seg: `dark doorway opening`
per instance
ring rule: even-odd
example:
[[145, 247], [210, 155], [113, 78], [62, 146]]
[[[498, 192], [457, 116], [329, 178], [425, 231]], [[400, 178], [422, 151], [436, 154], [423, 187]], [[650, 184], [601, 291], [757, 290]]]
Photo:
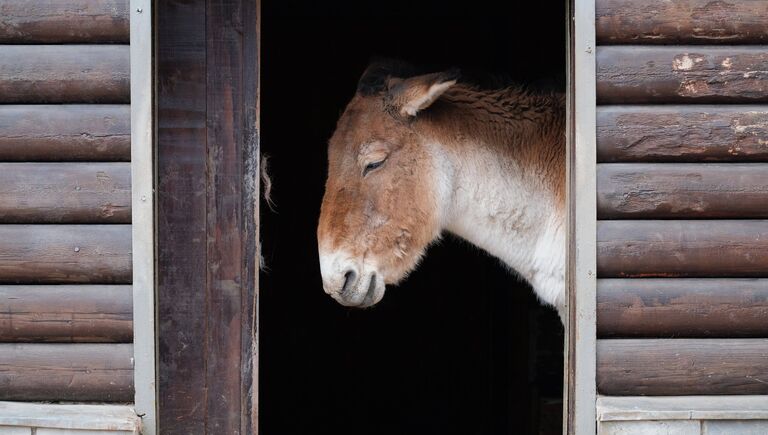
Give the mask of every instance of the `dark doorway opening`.
[[540, 305], [528, 286], [509, 273], [500, 262], [452, 236], [430, 249], [422, 265], [400, 286], [389, 289], [382, 303], [368, 310], [353, 310], [340, 306], [322, 291], [315, 233], [326, 173], [326, 145], [339, 115], [355, 90], [357, 79], [373, 55], [395, 58], [436, 70], [457, 66], [468, 72], [481, 71], [506, 75], [515, 81], [537, 87], [565, 89], [565, 4], [560, 2], [499, 2], [484, 0], [455, 4], [433, 1], [401, 1], [377, 2], [286, 0], [263, 3], [261, 103], [262, 149], [268, 156], [276, 212], [262, 206], [261, 231], [265, 264], [260, 280], [259, 423], [263, 434], [553, 434], [561, 431], [563, 331], [555, 311]]

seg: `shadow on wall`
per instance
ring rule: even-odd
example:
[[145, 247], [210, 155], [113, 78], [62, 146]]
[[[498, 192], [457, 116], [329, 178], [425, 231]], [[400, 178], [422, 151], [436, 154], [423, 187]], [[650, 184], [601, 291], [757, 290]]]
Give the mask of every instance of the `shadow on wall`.
[[437, 70], [459, 65], [464, 72], [487, 71], [507, 74], [517, 81], [565, 89], [565, 4], [538, 2], [522, 5], [487, 0], [452, 6], [442, 2], [267, 2], [263, 4], [262, 41], [262, 150], [269, 155], [275, 213], [262, 205], [262, 239], [267, 271], [261, 275], [260, 352], [260, 422], [262, 434], [441, 434], [560, 433], [562, 385], [562, 330], [555, 311], [539, 306], [530, 289], [505, 270], [499, 262], [451, 236], [430, 250], [422, 265], [401, 286], [389, 289], [382, 303], [369, 310], [350, 310], [339, 305], [322, 291], [315, 234], [326, 171], [326, 143], [365, 66], [373, 55], [399, 58]]

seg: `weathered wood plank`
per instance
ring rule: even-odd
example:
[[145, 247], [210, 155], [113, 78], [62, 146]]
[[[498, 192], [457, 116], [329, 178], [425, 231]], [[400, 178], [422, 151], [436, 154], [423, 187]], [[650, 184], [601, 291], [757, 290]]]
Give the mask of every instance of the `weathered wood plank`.
[[[4, 401], [0, 403], [0, 425], [19, 426], [23, 427], [73, 429], [97, 431], [101, 430], [122, 431], [129, 431], [134, 435], [138, 434], [141, 428], [141, 418], [136, 415], [136, 411], [131, 404], [89, 404], [35, 403]], [[121, 434], [112, 432], [112, 435], [119, 435]]]
[[597, 165], [597, 210], [599, 219], [654, 219], [687, 218], [768, 218], [768, 164], [757, 163], [739, 164], [673, 164], [612, 163]]
[[0, 225], [0, 283], [86, 283], [125, 284], [131, 282], [131, 225]]
[[597, 150], [599, 162], [735, 162], [768, 161], [768, 106], [730, 105], [661, 105], [656, 106], [600, 106], [597, 110]]
[[131, 223], [131, 196], [130, 163], [0, 163], [0, 223]]
[[599, 279], [597, 286], [597, 329], [599, 337], [768, 337], [768, 279]]
[[768, 42], [768, 29], [765, 24], [768, 20], [768, 8], [763, 0], [738, 0], [722, 1], [700, 0], [596, 0], [596, 35], [598, 44], [756, 44]]
[[133, 398], [133, 371], [131, 359], [133, 355], [132, 344], [41, 344], [0, 344], [0, 400], [75, 401], [131, 402]]
[[132, 304], [131, 285], [2, 285], [0, 289], [0, 342], [132, 342]]
[[128, 0], [38, 0], [32, 1], [0, 0], [0, 43], [129, 43], [129, 29]]
[[652, 221], [627, 220], [623, 221], [599, 221], [597, 228], [597, 272], [599, 278], [640, 277], [768, 277], [768, 220], [721, 220], [715, 221], [697, 220]]
[[[243, 307], [247, 306], [243, 298], [243, 206], [242, 202], [244, 141], [247, 137], [244, 131], [243, 76], [243, 33], [240, 26], [228, 24], [242, 19], [243, 2], [239, 0], [209, 0], [206, 24], [207, 60], [207, 128], [208, 148], [207, 175], [207, 271], [208, 276], [206, 313], [208, 329], [206, 338], [208, 354], [206, 368], [207, 410], [206, 433], [242, 433], [250, 430], [241, 426], [241, 414], [250, 411], [243, 408], [241, 391], [243, 370], [242, 345], [243, 323]], [[226, 401], [218, 397], [229, 397]]]
[[167, 435], [206, 434], [207, 406], [200, 401], [206, 395], [206, 314], [207, 267], [206, 258], [206, 172], [207, 137], [206, 129], [206, 0], [172, 1], [156, 3], [158, 68], [157, 124], [158, 128], [157, 264], [158, 286], [158, 407], [159, 425]]
[[130, 161], [130, 106], [126, 105], [0, 105], [0, 161]]
[[768, 339], [598, 339], [597, 354], [597, 385], [599, 393], [607, 395], [687, 395], [768, 394], [768, 363]]
[[666, 46], [662, 47], [634, 46], [603, 46], [597, 48], [597, 101], [601, 104], [646, 103], [746, 103], [768, 102], [768, 49], [764, 46], [735, 46], [723, 47], [701, 46]]
[[130, 98], [129, 75], [129, 49], [127, 45], [0, 45], [0, 103], [128, 103]]

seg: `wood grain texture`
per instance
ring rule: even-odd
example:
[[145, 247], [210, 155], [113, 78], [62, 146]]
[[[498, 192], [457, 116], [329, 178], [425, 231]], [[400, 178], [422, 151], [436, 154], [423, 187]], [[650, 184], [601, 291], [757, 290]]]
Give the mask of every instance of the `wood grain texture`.
[[156, 3], [158, 65], [157, 118], [158, 131], [157, 156], [158, 185], [157, 210], [158, 350], [158, 424], [168, 435], [205, 434], [207, 407], [201, 402], [206, 390], [206, 318], [204, 314], [206, 309], [206, 160], [207, 147], [206, 122], [206, 2], [202, 0], [171, 0]]
[[129, 69], [129, 49], [127, 45], [36, 45], [32, 46], [12, 45], [0, 45], [0, 103], [128, 103], [130, 98]]
[[644, 277], [768, 277], [768, 220], [676, 220], [656, 221], [627, 220], [623, 221], [599, 221], [597, 228], [597, 273], [599, 278]]
[[768, 279], [652, 279], [599, 279], [597, 286], [597, 329], [599, 337], [658, 337], [662, 338], [689, 337], [768, 337]]
[[768, 162], [768, 106], [735, 105], [731, 106], [715, 105], [660, 105], [656, 106], [602, 106], [597, 108], [597, 144], [598, 162]]
[[255, 204], [258, 200], [258, 187], [254, 178], [258, 172], [257, 89], [258, 3], [235, 0], [195, 0], [158, 3], [159, 88], [158, 93], [158, 195], [159, 367], [159, 420], [165, 434], [183, 434], [256, 433], [254, 350], [256, 278], [257, 270], [256, 245], [258, 238]]
[[0, 43], [129, 43], [129, 29], [128, 0], [38, 0], [32, 1], [0, 0]]
[[207, 349], [209, 353], [206, 366], [207, 410], [206, 433], [241, 433], [241, 414], [251, 411], [243, 407], [241, 391], [243, 379], [242, 336], [246, 332], [243, 327], [243, 308], [247, 306], [243, 297], [243, 260], [243, 206], [242, 202], [244, 141], [247, 137], [244, 130], [243, 73], [243, 2], [239, 0], [210, 0], [206, 24], [207, 62], [207, 138], [208, 145], [207, 164], [207, 281]]
[[0, 163], [0, 223], [131, 223], [131, 184], [129, 163]]
[[599, 393], [607, 395], [725, 395], [768, 394], [768, 363], [768, 339], [598, 339], [597, 354], [597, 387]]
[[131, 285], [2, 285], [0, 289], [0, 342], [132, 342], [132, 302]]
[[661, 219], [684, 218], [768, 218], [768, 164], [759, 163], [741, 164], [670, 164], [613, 163], [597, 165], [597, 205], [598, 219]]
[[0, 105], [0, 161], [130, 161], [130, 106], [126, 105]]
[[126, 284], [131, 282], [131, 225], [0, 225], [0, 283], [85, 283]]
[[0, 344], [0, 400], [45, 401], [80, 401], [131, 402], [133, 398], [133, 372], [132, 363], [133, 349], [131, 344]]
[[599, 104], [649, 103], [749, 103], [768, 102], [768, 49], [763, 46], [734, 46], [724, 47], [702, 46], [603, 46], [597, 48], [597, 100]]
[[763, 0], [734, 0], [722, 1], [700, 0], [596, 0], [596, 35], [598, 44], [758, 44], [768, 42], [768, 29], [765, 24], [768, 20], [768, 8]]

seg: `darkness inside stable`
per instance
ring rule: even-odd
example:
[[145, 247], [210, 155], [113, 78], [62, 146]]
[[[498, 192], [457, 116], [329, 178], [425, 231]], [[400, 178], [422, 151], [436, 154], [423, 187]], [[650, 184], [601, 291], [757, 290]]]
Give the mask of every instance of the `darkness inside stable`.
[[562, 329], [554, 311], [540, 306], [529, 287], [507, 272], [497, 260], [450, 236], [431, 248], [421, 266], [399, 287], [389, 287], [383, 302], [369, 310], [342, 308], [322, 291], [315, 233], [326, 172], [326, 145], [338, 117], [354, 91], [358, 77], [373, 55], [393, 57], [436, 68], [455, 67], [506, 74], [518, 82], [564, 89], [565, 65], [565, 10], [563, 2], [508, 2], [474, 1], [453, 5], [443, 2], [343, 2], [281, 1], [263, 3], [261, 104], [262, 150], [268, 155], [275, 212], [262, 205], [261, 231], [265, 264], [260, 283], [259, 409], [261, 434], [447, 434], [560, 433], [562, 381]]

